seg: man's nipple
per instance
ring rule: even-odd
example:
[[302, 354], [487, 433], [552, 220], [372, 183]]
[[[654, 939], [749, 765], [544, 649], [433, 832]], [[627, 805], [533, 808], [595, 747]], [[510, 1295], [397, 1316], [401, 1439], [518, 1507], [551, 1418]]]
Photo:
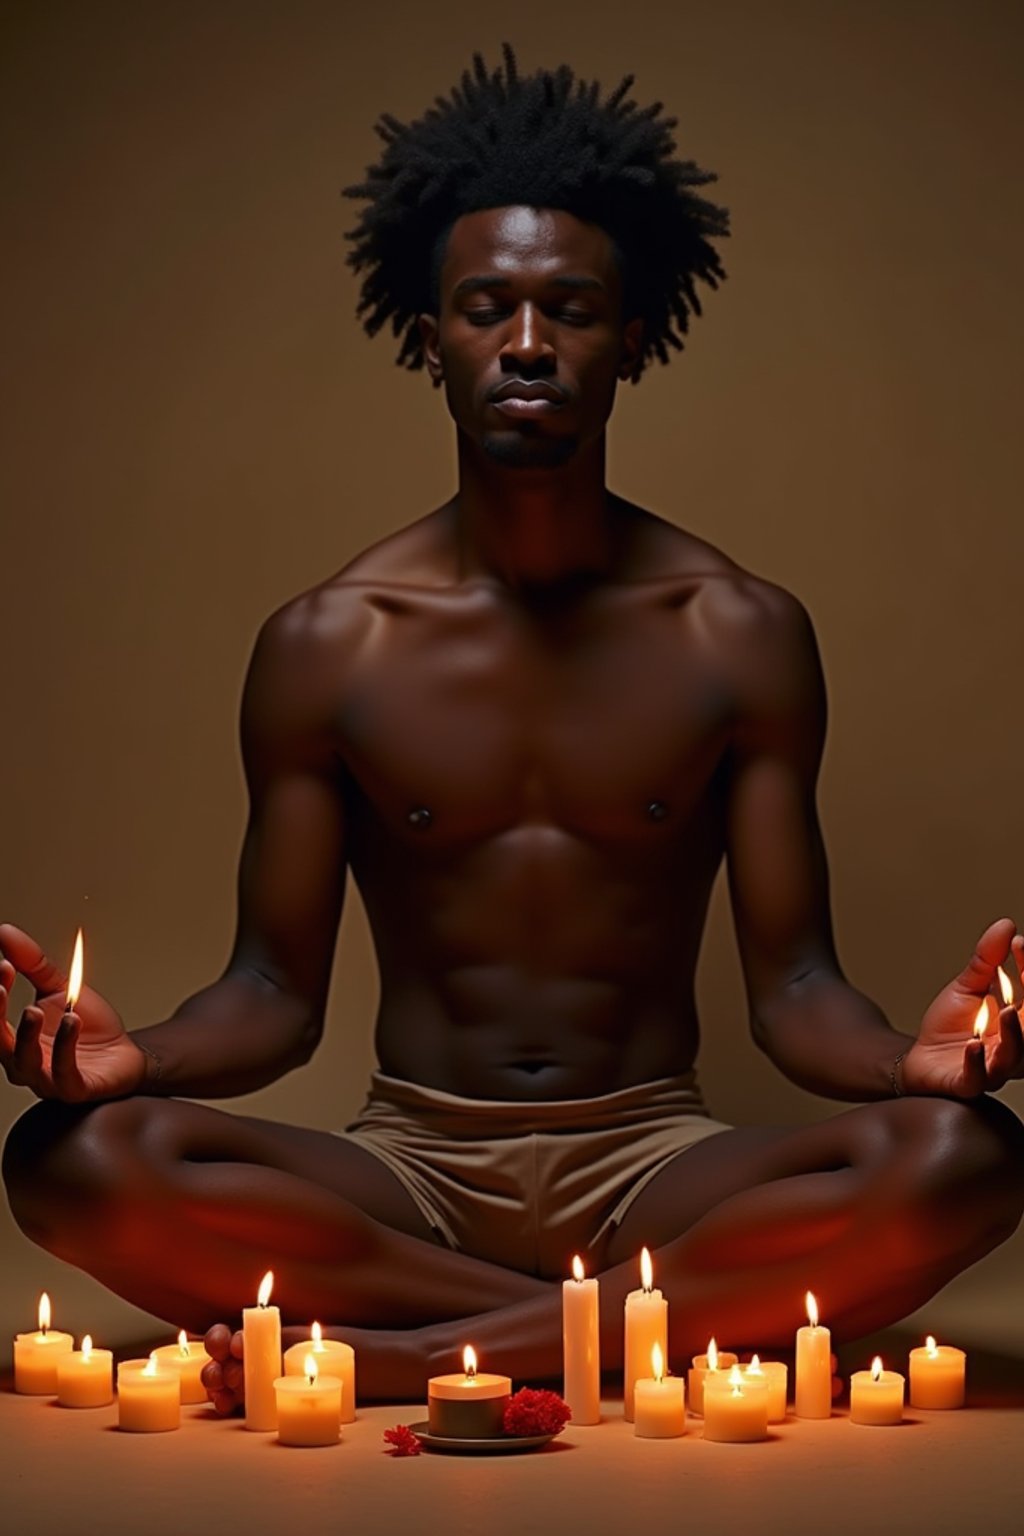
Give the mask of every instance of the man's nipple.
[[669, 808], [667, 804], [660, 800], [651, 800], [647, 806], [647, 815], [650, 820], [654, 822], [660, 822], [665, 820], [668, 816], [669, 812]]
[[427, 807], [419, 806], [409, 811], [407, 818], [410, 825], [415, 829], [421, 831], [428, 829], [432, 822], [432, 813]]

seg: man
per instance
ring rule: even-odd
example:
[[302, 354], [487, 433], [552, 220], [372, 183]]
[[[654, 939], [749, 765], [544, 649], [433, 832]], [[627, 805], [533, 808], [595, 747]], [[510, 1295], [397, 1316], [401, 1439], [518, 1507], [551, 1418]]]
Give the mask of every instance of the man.
[[[676, 1365], [709, 1338], [784, 1345], [812, 1287], [839, 1337], [853, 1337], [904, 1315], [1016, 1228], [1024, 1195], [1021, 1125], [990, 1093], [1020, 1070], [1024, 1052], [1016, 1009], [991, 1007], [988, 1035], [975, 1041], [971, 1025], [1011, 948], [1020, 967], [1024, 942], [1007, 918], [987, 928], [964, 972], [928, 1007], [916, 1037], [899, 1033], [842, 976], [834, 950], [815, 791], [826, 713], [812, 628], [796, 600], [605, 486], [605, 429], [617, 386], [680, 346], [700, 281], [716, 285], [725, 214], [698, 194], [711, 176], [672, 157], [671, 121], [627, 99], [631, 76], [607, 99], [563, 68], [521, 79], [509, 48], [492, 76], [482, 62], [416, 124], [382, 119], [385, 154], [353, 194], [366, 200], [350, 260], [365, 275], [360, 306], [371, 334], [390, 318], [403, 361], [443, 387], [458, 437], [458, 488], [451, 499], [271, 617], [259, 637], [246, 683], [241, 736], [252, 806], [240, 864], [237, 940], [226, 973], [162, 1023], [128, 1033], [109, 1003], [87, 988], [72, 1021], [61, 1021], [64, 977], [20, 930], [3, 926], [2, 1008], [17, 971], [35, 984], [38, 1002], [0, 1036], [7, 1075], [41, 1097], [10, 1135], [3, 1166], [13, 1212], [27, 1234], [144, 1308], [197, 1330], [237, 1312], [271, 1264], [286, 1319], [302, 1334], [313, 1316], [358, 1344], [365, 1395], [421, 1398], [425, 1376], [471, 1338], [489, 1365], [529, 1379], [559, 1372], [561, 1280], [575, 1251], [602, 1277], [602, 1353], [608, 1367], [621, 1361], [621, 1306], [646, 1243], [672, 1307]], [[362, 889], [380, 960], [379, 1066], [365, 1111], [344, 1136], [238, 1117], [182, 1100], [250, 1091], [311, 1058], [320, 1036], [348, 865]], [[794, 1082], [861, 1106], [801, 1130], [725, 1127], [708, 1117], [697, 1089], [694, 972], [709, 892], [725, 856], [755, 1040]], [[219, 1407], [233, 1404], [231, 1366], [211, 1380]]]

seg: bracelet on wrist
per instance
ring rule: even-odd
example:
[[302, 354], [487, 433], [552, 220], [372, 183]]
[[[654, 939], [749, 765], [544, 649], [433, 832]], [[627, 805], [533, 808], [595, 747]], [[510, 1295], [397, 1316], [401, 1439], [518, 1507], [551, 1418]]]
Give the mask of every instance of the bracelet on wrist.
[[148, 1058], [147, 1062], [144, 1081], [156, 1081], [162, 1076], [162, 1060], [154, 1051], [136, 1040], [135, 1043], [140, 1051]]

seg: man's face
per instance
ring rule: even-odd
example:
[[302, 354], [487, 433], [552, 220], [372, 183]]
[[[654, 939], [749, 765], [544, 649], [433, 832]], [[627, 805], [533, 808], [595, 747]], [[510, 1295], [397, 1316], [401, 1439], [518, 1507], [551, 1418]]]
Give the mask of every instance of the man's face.
[[430, 377], [443, 380], [448, 408], [458, 428], [492, 459], [513, 468], [553, 468], [568, 461], [581, 447], [599, 437], [610, 415], [618, 380], [632, 372], [642, 341], [642, 321], [622, 319], [622, 282], [610, 237], [600, 228], [563, 211], [514, 206], [477, 212], [460, 217], [450, 233], [440, 274], [440, 317], [422, 315], [419, 322]]

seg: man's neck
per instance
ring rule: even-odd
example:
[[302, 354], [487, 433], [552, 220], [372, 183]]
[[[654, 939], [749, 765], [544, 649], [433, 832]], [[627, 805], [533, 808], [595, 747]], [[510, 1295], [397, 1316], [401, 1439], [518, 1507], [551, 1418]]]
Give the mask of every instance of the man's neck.
[[459, 443], [459, 489], [453, 503], [460, 577], [486, 573], [513, 590], [552, 588], [575, 580], [608, 577], [618, 557], [619, 534], [616, 499], [605, 486], [604, 436], [587, 451], [558, 468], [510, 469]]

